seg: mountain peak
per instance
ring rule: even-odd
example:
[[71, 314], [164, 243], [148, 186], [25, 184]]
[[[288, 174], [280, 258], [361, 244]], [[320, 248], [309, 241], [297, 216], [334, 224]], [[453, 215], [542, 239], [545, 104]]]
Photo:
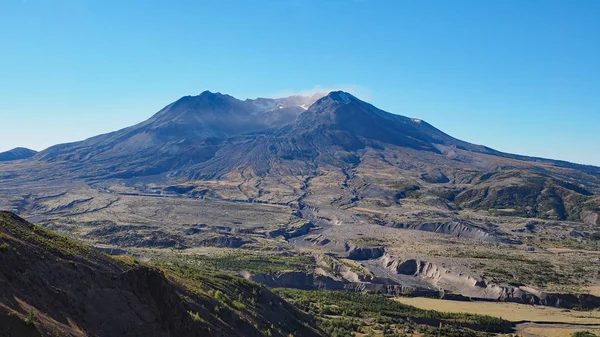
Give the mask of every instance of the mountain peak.
[[212, 92], [208, 90], [203, 91], [203, 92], [196, 96], [193, 97], [195, 98], [199, 98], [204, 99], [210, 101], [227, 98], [231, 98], [234, 99], [232, 96], [218, 92]]
[[180, 110], [186, 110], [195, 111], [199, 109], [210, 107], [216, 104], [225, 104], [222, 102], [234, 101], [238, 101], [238, 100], [229, 95], [223, 94], [219, 92], [213, 92], [206, 90], [195, 96], [191, 95], [184, 96], [179, 99], [170, 105], [171, 109]]
[[319, 110], [325, 109], [327, 110], [334, 107], [338, 106], [342, 106], [344, 105], [361, 103], [362, 101], [351, 94], [347, 92], [341, 91], [331, 91], [326, 95], [316, 101], [313, 105]]
[[325, 97], [327, 97], [338, 102], [345, 103], [350, 103], [358, 99], [351, 94], [347, 92], [341, 91], [332, 91]]
[[229, 95], [223, 94], [219, 92], [212, 92], [208, 90], [206, 90], [202, 92], [197, 96], [195, 97], [220, 97], [225, 96], [230, 97]]
[[4, 152], [0, 153], [0, 162], [7, 161], [11, 161], [15, 160], [26, 159], [34, 156], [38, 152], [33, 150], [22, 147], [18, 147], [11, 150]]

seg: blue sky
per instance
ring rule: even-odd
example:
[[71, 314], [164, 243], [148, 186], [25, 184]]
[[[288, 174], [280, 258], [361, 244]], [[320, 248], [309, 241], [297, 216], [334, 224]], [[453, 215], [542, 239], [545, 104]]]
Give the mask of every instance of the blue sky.
[[277, 95], [343, 88], [389, 112], [424, 119], [452, 136], [508, 152], [600, 165], [600, 0], [554, 1], [550, 0], [404, 1], [351, 0], [187, 1], [117, 0], [4, 0], [0, 4], [0, 151], [21, 145], [39, 150], [57, 143], [73, 141], [128, 126], [147, 118], [164, 106], [182, 96], [209, 90], [228, 93], [239, 98]]

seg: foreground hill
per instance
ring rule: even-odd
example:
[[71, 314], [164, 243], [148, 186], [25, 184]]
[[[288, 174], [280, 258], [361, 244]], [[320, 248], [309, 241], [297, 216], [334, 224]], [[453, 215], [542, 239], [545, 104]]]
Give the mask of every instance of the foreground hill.
[[128, 258], [116, 260], [70, 240], [28, 223], [12, 214], [1, 212], [0, 218], [0, 336], [267, 336], [317, 336], [324, 335], [314, 325], [311, 317], [299, 311], [265, 288], [240, 279], [179, 266], [167, 266], [163, 269], [142, 265]]

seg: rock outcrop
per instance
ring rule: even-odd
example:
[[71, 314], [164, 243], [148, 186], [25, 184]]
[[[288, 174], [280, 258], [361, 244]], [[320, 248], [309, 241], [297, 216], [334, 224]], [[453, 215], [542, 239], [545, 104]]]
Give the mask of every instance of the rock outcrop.
[[557, 307], [590, 309], [600, 307], [600, 298], [592, 295], [584, 294], [565, 294], [545, 293], [533, 288], [524, 286], [517, 287], [508, 285], [498, 285], [476, 277], [454, 271], [431, 262], [412, 258], [406, 259], [399, 258], [387, 252], [379, 261], [387, 270], [400, 275], [411, 276], [424, 281], [438, 288], [441, 292], [448, 291], [459, 294], [473, 299], [523, 303], [528, 304], [539, 304]]
[[287, 240], [297, 237], [305, 235], [309, 233], [311, 229], [315, 228], [314, 224], [310, 222], [307, 222], [299, 226], [292, 226], [288, 228], [286, 227], [277, 229], [272, 231], [268, 233], [269, 237], [274, 238], [281, 236]]
[[384, 255], [385, 251], [385, 247], [355, 247], [350, 250], [348, 254], [348, 258], [352, 260], [368, 260], [375, 259], [379, 258]]
[[440, 221], [436, 222], [430, 221], [424, 222], [394, 223], [390, 224], [392, 227], [416, 230], [446, 234], [461, 238], [466, 238], [490, 242], [504, 242], [505, 240], [484, 229], [462, 220], [452, 220], [450, 221]]
[[244, 278], [272, 287], [276, 287], [291, 288], [307, 290], [342, 290], [365, 293], [376, 293], [392, 295], [439, 297], [441, 292], [435, 290], [404, 285], [363, 282], [350, 282], [346, 280], [337, 280], [331, 277], [302, 272], [285, 272], [273, 274], [257, 274], [241, 273]]

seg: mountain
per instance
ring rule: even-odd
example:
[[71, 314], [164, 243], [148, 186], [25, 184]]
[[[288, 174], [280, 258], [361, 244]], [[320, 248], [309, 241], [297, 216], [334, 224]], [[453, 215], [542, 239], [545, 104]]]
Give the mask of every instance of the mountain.
[[0, 330], [1, 336], [252, 336], [321, 336], [325, 335], [315, 326], [311, 317], [299, 311], [265, 288], [253, 283], [229, 276], [175, 265], [165, 266], [161, 269], [126, 257], [115, 259], [27, 222], [13, 214], [0, 212]]
[[38, 154], [35, 158], [40, 161], [77, 164], [85, 162], [88, 168], [82, 171], [97, 177], [131, 177], [166, 173], [170, 171], [177, 171], [212, 158], [226, 139], [250, 133], [259, 133], [269, 129], [275, 129], [292, 121], [319, 96], [307, 97], [294, 96], [280, 99], [261, 99], [240, 101], [228, 95], [206, 91], [197, 96], [186, 96], [167, 106], [146, 121], [125, 129], [76, 143], [54, 146]]
[[[338, 200], [359, 200], [375, 192], [387, 202], [396, 202], [395, 195], [402, 194], [379, 181], [370, 181], [370, 170], [392, 170], [401, 177], [420, 176], [418, 180], [409, 183], [447, 184], [449, 198], [440, 198], [439, 203], [461, 208], [502, 210], [494, 213], [589, 221], [600, 218], [600, 204], [596, 196], [600, 191], [600, 168], [552, 160], [509, 154], [453, 138], [424, 121], [386, 112], [345, 92], [337, 91], [310, 97], [295, 96], [277, 99], [238, 100], [232, 96], [206, 91], [197, 96], [186, 96], [168, 105], [146, 121], [130, 127], [75, 143], [58, 145], [43, 151], [13, 170], [7, 165], [4, 175], [7, 184], [26, 184], [30, 181], [75, 181], [97, 183], [118, 179], [140, 183], [141, 190], [149, 183], [168, 185], [204, 181], [229, 181], [233, 184], [245, 184], [254, 179], [258, 190], [244, 193], [243, 198], [258, 200], [268, 197], [274, 202], [290, 202], [306, 193], [296, 188], [288, 198], [273, 198], [272, 189], [279, 189], [289, 177], [315, 178], [330, 170], [338, 170], [346, 176], [346, 184], [361, 171], [369, 171], [361, 176], [362, 183], [371, 185], [371, 192], [365, 194], [360, 188]], [[527, 184], [516, 189], [511, 187], [514, 179], [498, 173], [512, 170], [535, 181], [544, 180], [549, 184]], [[194, 186], [182, 188], [187, 192], [220, 195], [223, 184], [212, 186], [210, 190], [194, 191]], [[545, 206], [538, 210], [531, 209], [538, 200], [544, 200]], [[500, 190], [490, 194], [486, 185]], [[493, 195], [503, 196], [491, 201]], [[523, 191], [529, 185], [533, 190]]]
[[451, 160], [473, 161], [473, 154], [482, 154], [528, 162], [538, 162], [552, 166], [572, 168], [599, 175], [600, 168], [508, 154], [453, 138], [423, 121], [385, 112], [344, 92], [332, 92], [322, 98], [294, 96], [280, 99], [239, 100], [227, 95], [205, 91], [197, 96], [186, 96], [167, 106], [146, 121], [128, 128], [75, 143], [54, 146], [35, 155], [37, 161], [62, 164], [61, 173], [75, 172], [77, 177], [100, 179], [113, 178], [131, 178], [156, 175], [169, 176], [186, 176], [190, 178], [218, 178], [232, 171], [250, 169], [259, 175], [265, 175], [277, 163], [296, 174], [313, 170], [321, 163], [341, 167], [356, 161], [357, 155], [369, 149], [404, 148], [444, 155]]
[[[454, 138], [422, 120], [388, 113], [346, 92], [334, 91], [322, 96], [240, 100], [225, 94], [204, 92], [199, 95], [183, 97], [137, 125], [75, 143], [54, 146], [26, 160], [0, 163], [0, 207], [104, 250], [148, 255], [170, 267], [175, 260], [193, 267], [213, 268], [272, 286], [369, 292], [456, 295], [493, 300], [544, 303], [558, 306], [599, 308], [600, 300], [590, 294], [600, 272], [600, 266], [591, 263], [600, 247], [600, 168], [547, 159], [510, 154]], [[127, 267], [115, 266], [121, 273]]]
[[37, 152], [37, 151], [32, 150], [25, 148], [19, 147], [8, 151], [0, 153], [0, 162], [5, 162], [9, 161], [25, 159], [33, 157]]

